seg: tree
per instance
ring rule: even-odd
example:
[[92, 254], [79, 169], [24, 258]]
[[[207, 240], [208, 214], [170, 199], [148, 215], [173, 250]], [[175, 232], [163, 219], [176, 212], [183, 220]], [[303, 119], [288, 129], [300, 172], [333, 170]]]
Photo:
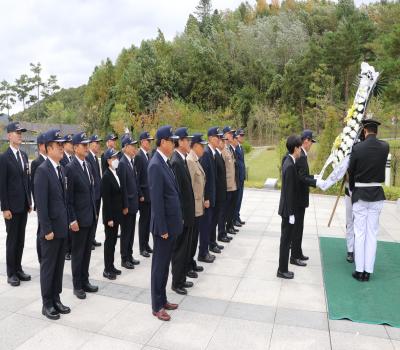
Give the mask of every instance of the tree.
[[15, 80], [15, 85], [12, 87], [16, 94], [19, 101], [22, 102], [23, 110], [27, 109], [26, 108], [27, 101], [26, 100], [29, 95], [29, 93], [32, 89], [32, 85], [30, 80], [27, 74], [22, 74], [20, 77]]
[[201, 31], [204, 35], [209, 36], [211, 33], [212, 24], [211, 17], [212, 9], [211, 0], [200, 0], [197, 6], [196, 7], [195, 14], [200, 23], [199, 27]]
[[5, 80], [3, 80], [0, 84], [0, 111], [5, 110], [3, 109], [7, 110], [7, 114], [9, 118], [10, 116], [10, 109], [11, 111], [13, 105], [17, 102], [15, 98], [16, 94], [13, 90], [11, 85]]
[[30, 104], [36, 103], [36, 119], [39, 120], [40, 106], [40, 104], [35, 102], [39, 102], [40, 98], [40, 90], [44, 85], [41, 76], [42, 67], [39, 61], [37, 64], [30, 63], [31, 71], [34, 75], [33, 76], [30, 80], [34, 89], [36, 90], [36, 94], [34, 96], [33, 94], [29, 96], [29, 100]]
[[60, 87], [57, 82], [57, 77], [54, 75], [50, 75], [50, 76], [47, 81], [48, 82], [43, 83], [43, 87], [41, 92], [41, 96], [44, 98], [50, 97], [51, 96], [56, 92], [60, 90]]

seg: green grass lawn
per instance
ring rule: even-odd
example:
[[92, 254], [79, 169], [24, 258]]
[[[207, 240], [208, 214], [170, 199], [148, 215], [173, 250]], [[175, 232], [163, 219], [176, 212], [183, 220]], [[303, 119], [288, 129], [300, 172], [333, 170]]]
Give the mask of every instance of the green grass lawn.
[[259, 148], [253, 148], [251, 152], [245, 155], [245, 160], [248, 171], [248, 179], [245, 183], [245, 187], [250, 187], [263, 188], [266, 178], [278, 178], [278, 155], [276, 149], [272, 149], [265, 147]]

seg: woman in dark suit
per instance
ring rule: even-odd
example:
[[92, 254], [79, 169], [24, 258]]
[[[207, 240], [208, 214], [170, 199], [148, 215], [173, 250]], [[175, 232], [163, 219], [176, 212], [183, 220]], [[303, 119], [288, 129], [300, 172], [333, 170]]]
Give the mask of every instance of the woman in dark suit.
[[122, 199], [122, 194], [119, 179], [116, 171], [119, 162], [118, 158], [119, 152], [113, 149], [107, 149], [104, 155], [108, 167], [105, 171], [101, 180], [101, 195], [103, 202], [102, 215], [105, 228], [104, 256], [105, 268], [103, 274], [104, 277], [114, 281], [117, 275], [121, 275], [121, 271], [115, 268], [114, 263], [115, 246], [117, 241], [118, 229], [122, 219], [122, 212], [123, 208]]

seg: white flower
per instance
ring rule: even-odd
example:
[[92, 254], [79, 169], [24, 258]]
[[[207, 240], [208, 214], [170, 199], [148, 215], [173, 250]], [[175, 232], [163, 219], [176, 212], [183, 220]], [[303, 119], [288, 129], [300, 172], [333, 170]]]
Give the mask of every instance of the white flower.
[[350, 137], [354, 140], [356, 138], [357, 134], [358, 133], [354, 130], [353, 129], [350, 133]]
[[349, 134], [351, 131], [351, 127], [350, 126], [346, 126], [343, 130], [344, 135], [345, 134]]
[[362, 112], [364, 110], [364, 106], [365, 105], [361, 104], [357, 106], [357, 110], [360, 112]]
[[360, 112], [357, 116], [357, 118], [356, 118], [358, 122], [361, 122], [363, 118], [363, 114], [361, 113]]

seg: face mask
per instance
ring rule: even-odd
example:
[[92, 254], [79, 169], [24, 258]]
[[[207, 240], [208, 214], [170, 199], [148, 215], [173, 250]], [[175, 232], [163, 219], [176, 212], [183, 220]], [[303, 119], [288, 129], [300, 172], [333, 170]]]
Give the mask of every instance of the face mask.
[[119, 160], [118, 159], [114, 159], [113, 161], [112, 159], [111, 165], [114, 170], [115, 170], [117, 169], [119, 164]]

